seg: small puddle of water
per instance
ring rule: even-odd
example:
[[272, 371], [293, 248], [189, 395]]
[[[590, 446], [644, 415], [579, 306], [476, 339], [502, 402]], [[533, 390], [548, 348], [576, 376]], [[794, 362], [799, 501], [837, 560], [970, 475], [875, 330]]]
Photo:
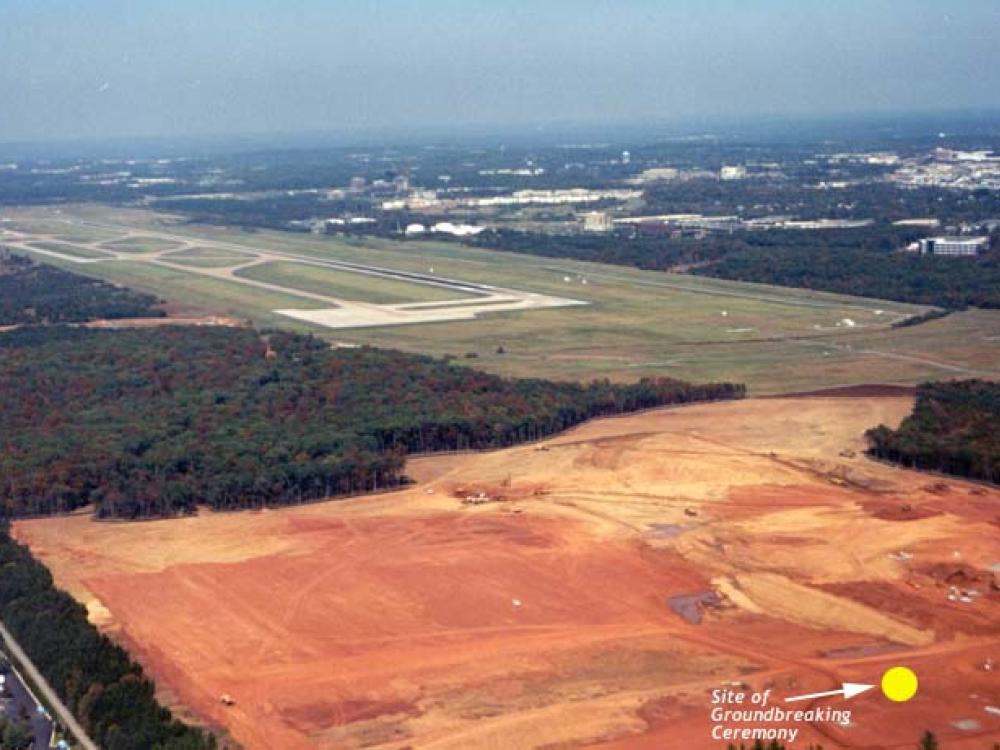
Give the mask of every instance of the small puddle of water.
[[828, 651], [822, 652], [822, 656], [828, 658], [853, 658], [890, 653], [907, 649], [905, 645], [890, 643], [874, 643], [870, 644], [864, 644], [833, 649]]
[[659, 539], [670, 539], [679, 536], [689, 528], [680, 524], [658, 523], [650, 524], [649, 530], [645, 533], [647, 537]]
[[959, 720], [953, 721], [950, 723], [953, 727], [962, 731], [974, 731], [979, 730], [981, 726], [979, 722], [974, 719], [963, 719]]
[[719, 597], [713, 590], [695, 594], [673, 596], [668, 598], [667, 602], [672, 611], [679, 615], [691, 624], [701, 624], [703, 617], [700, 605], [709, 606], [717, 606], [722, 603]]

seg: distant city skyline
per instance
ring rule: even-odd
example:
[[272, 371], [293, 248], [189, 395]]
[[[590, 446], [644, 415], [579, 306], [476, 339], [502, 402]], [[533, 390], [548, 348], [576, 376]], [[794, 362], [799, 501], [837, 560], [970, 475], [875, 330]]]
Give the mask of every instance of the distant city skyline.
[[122, 0], [0, 0], [0, 142], [239, 133], [274, 133], [463, 128], [473, 126], [522, 127], [555, 121], [588, 123], [707, 118], [775, 118], [1000, 109], [1000, 67], [993, 62], [1000, 45], [1000, 4], [987, 0], [843, 0], [839, 2], [710, 0], [706, 2], [562, 0], [529, 3], [521, 0], [390, 0], [367, 4], [324, 3], [317, 0], [226, 0], [129, 3]]

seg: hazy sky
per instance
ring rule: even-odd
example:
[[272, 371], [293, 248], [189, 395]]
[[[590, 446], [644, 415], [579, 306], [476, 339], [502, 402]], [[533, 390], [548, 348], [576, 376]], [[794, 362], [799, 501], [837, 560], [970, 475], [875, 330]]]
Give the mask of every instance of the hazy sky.
[[325, 130], [480, 123], [501, 125], [553, 121], [622, 121], [693, 116], [804, 115], [1000, 107], [1000, 0], [379, 0], [0, 0], [0, 141], [107, 136]]

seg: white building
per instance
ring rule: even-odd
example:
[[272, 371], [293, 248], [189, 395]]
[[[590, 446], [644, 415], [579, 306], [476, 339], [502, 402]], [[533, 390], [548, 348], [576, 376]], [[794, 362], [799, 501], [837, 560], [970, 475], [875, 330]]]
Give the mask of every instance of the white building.
[[919, 250], [921, 254], [929, 254], [945, 256], [975, 256], [988, 247], [989, 237], [952, 237], [938, 236], [919, 240]]
[[893, 222], [893, 226], [911, 227], [919, 227], [936, 228], [940, 226], [940, 221], [935, 218], [914, 218], [910, 219], [902, 219]]
[[440, 222], [435, 224], [431, 228], [431, 232], [449, 234], [455, 236], [474, 236], [484, 231], [485, 227], [463, 224], [456, 224], [449, 222]]
[[679, 169], [671, 167], [657, 167], [644, 170], [640, 176], [639, 181], [645, 183], [663, 181], [671, 181], [676, 179], [680, 176]]
[[743, 166], [723, 166], [720, 171], [720, 180], [738, 180], [746, 177], [747, 169]]
[[611, 217], [607, 212], [597, 211], [593, 211], [583, 214], [583, 228], [585, 232], [606, 232], [611, 231], [613, 225]]

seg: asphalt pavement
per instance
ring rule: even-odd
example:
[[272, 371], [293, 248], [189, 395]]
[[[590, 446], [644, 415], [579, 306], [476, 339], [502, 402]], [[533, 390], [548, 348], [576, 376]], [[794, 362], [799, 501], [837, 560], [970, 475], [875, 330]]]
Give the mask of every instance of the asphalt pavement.
[[0, 673], [4, 678], [4, 683], [0, 692], [0, 714], [10, 720], [17, 720], [27, 716], [34, 740], [34, 750], [42, 750], [49, 747], [53, 729], [53, 723], [46, 713], [38, 711], [38, 705], [17, 673], [8, 665], [5, 669], [0, 669]]

